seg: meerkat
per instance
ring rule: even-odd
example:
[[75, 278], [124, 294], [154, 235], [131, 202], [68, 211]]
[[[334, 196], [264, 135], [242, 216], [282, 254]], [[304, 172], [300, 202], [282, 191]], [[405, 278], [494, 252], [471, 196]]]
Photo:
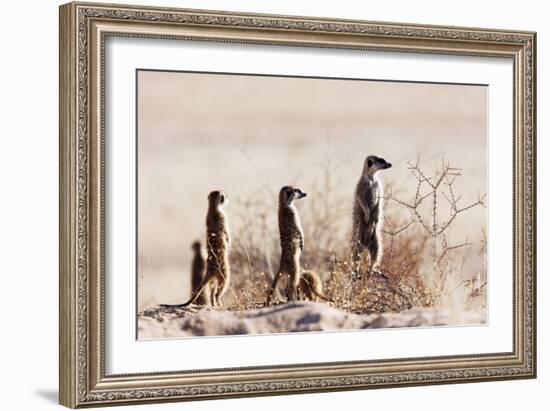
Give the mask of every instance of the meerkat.
[[209, 289], [212, 306], [222, 307], [221, 298], [229, 288], [230, 278], [229, 253], [230, 249], [230, 235], [226, 215], [224, 209], [228, 202], [228, 196], [222, 191], [212, 191], [208, 196], [208, 210], [206, 220], [206, 247], [207, 251], [206, 270], [204, 277], [198, 288], [186, 303], [174, 305], [161, 305], [164, 307], [184, 307], [196, 302], [198, 298], [202, 295], [207, 288]]
[[306, 299], [314, 301], [316, 297], [329, 302], [334, 302], [324, 294], [323, 289], [323, 283], [318, 274], [313, 271], [303, 271], [301, 274], [298, 286], [299, 295], [303, 295]]
[[273, 281], [267, 300], [267, 305], [270, 305], [272, 297], [278, 282], [283, 274], [289, 276], [286, 296], [289, 301], [295, 301], [298, 297], [298, 286], [300, 278], [300, 258], [304, 243], [304, 237], [298, 212], [293, 202], [296, 199], [305, 198], [307, 194], [297, 188], [290, 186], [285, 186], [280, 190], [279, 197], [278, 219], [280, 236], [281, 252], [280, 267]]
[[362, 173], [356, 187], [353, 211], [352, 244], [351, 250], [352, 254], [353, 269], [356, 276], [360, 276], [360, 263], [364, 249], [368, 250], [369, 258], [369, 263], [368, 272], [372, 272], [381, 273], [379, 266], [382, 254], [381, 226], [382, 228], [383, 195], [384, 195], [382, 183], [378, 176], [378, 171], [390, 168], [393, 165], [384, 159], [370, 154], [365, 160]]
[[[194, 254], [191, 267], [191, 287], [192, 293], [196, 292], [199, 288], [203, 280], [206, 270], [206, 259], [204, 255], [201, 242], [197, 240], [193, 243], [191, 247]], [[196, 303], [199, 305], [207, 305], [210, 301], [209, 289], [208, 287], [204, 289], [203, 293], [197, 298]]]

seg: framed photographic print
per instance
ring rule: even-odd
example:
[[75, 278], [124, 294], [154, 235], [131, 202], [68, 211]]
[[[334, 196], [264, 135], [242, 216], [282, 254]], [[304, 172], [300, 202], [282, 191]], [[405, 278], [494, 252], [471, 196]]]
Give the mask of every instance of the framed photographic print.
[[75, 407], [465, 382], [536, 377], [536, 146], [535, 99], [536, 33], [525, 32], [83, 3], [70, 3], [60, 7], [60, 403]]

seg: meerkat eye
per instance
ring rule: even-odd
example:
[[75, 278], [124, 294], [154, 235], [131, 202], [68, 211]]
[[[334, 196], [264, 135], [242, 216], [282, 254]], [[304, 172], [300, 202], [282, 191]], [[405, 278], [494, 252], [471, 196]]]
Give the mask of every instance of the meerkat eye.
[[225, 201], [225, 197], [224, 194], [221, 194], [220, 197], [220, 201], [223, 203]]
[[369, 168], [372, 167], [373, 163], [373, 162], [370, 158], [367, 163]]

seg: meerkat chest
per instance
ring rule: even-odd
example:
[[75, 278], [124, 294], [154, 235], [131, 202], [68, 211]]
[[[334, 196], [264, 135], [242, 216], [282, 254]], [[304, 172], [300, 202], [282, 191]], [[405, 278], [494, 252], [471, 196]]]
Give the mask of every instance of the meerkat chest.
[[381, 196], [382, 192], [382, 188], [380, 182], [375, 177], [374, 179], [365, 183], [365, 188], [362, 193], [363, 197], [363, 200], [367, 206], [371, 209], [375, 208], [379, 203]]
[[296, 240], [301, 240], [303, 237], [303, 232], [301, 224], [301, 221], [298, 212], [294, 208], [292, 215], [292, 229], [294, 236]]
[[372, 200], [373, 204], [378, 204], [381, 196], [381, 185], [378, 180], [375, 179], [372, 186], [372, 197], [371, 202]]
[[300, 245], [303, 240], [303, 234], [302, 230], [301, 223], [299, 216], [295, 209], [291, 206], [284, 210], [280, 215], [280, 224], [281, 242], [290, 245]]

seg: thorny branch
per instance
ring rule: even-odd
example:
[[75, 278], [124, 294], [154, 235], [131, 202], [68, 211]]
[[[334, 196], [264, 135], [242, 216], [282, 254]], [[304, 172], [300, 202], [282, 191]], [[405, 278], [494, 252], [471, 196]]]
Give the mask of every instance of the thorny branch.
[[[415, 163], [409, 162], [409, 169], [417, 181], [417, 185], [415, 195], [413, 201], [405, 201], [397, 198], [390, 192], [386, 199], [392, 200], [397, 203], [406, 207], [413, 213], [416, 219], [429, 234], [435, 237], [444, 233], [459, 214], [479, 205], [485, 207], [486, 194], [481, 195], [478, 193], [477, 200], [467, 205], [459, 207], [459, 202], [463, 196], [456, 196], [453, 187], [457, 177], [462, 176], [459, 168], [451, 167], [450, 162], [446, 162], [442, 159], [441, 169], [437, 171], [434, 176], [427, 176], [421, 168], [419, 158]], [[437, 204], [438, 194], [440, 194], [446, 199], [450, 206], [450, 215], [448, 219], [441, 221], [437, 219], [438, 202]], [[431, 197], [432, 198], [431, 211], [431, 223], [422, 215], [419, 209], [422, 204]], [[427, 191], [424, 189], [427, 185]]]
[[[465, 205], [461, 204], [462, 196], [455, 193], [454, 186], [457, 180], [462, 174], [460, 168], [452, 167], [449, 161], [442, 159], [439, 168], [431, 175], [427, 174], [421, 167], [419, 157], [415, 162], [409, 162], [408, 167], [416, 182], [415, 193], [413, 198], [409, 200], [403, 200], [394, 195], [390, 187], [385, 199], [405, 207], [410, 211], [411, 219], [403, 224], [400, 228], [396, 229], [386, 222], [384, 233], [390, 236], [389, 265], [393, 265], [394, 242], [397, 235], [418, 224], [431, 239], [433, 254], [433, 266], [439, 277], [440, 287], [445, 282], [451, 269], [449, 262], [450, 254], [460, 248], [467, 247], [471, 245], [467, 238], [463, 243], [455, 244], [449, 244], [448, 237], [448, 232], [452, 224], [458, 216], [478, 206], [485, 207], [486, 194], [478, 194], [476, 200]], [[447, 217], [442, 217], [438, 201], [441, 196], [448, 203], [449, 213]]]

